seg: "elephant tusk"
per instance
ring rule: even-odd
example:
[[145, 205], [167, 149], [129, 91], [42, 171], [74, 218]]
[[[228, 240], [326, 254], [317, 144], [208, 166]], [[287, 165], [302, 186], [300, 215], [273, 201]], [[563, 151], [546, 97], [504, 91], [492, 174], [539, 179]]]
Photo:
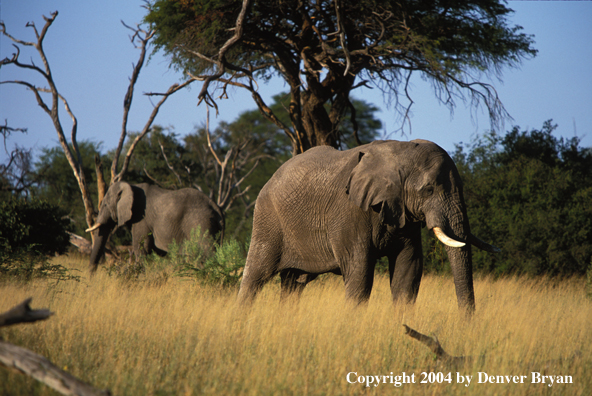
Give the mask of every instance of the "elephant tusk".
[[473, 234], [469, 234], [468, 238], [468, 242], [480, 249], [486, 251], [493, 253], [497, 253], [501, 252], [501, 249], [495, 246], [489, 244], [483, 241], [474, 235]]
[[462, 247], [466, 245], [464, 242], [456, 241], [458, 240], [453, 239], [446, 235], [442, 229], [438, 227], [433, 227], [433, 231], [436, 237], [444, 244], [451, 247]]
[[91, 227], [87, 229], [86, 228], [86, 232], [91, 232], [95, 230], [101, 226], [101, 223], [97, 223], [99, 222], [96, 223]]

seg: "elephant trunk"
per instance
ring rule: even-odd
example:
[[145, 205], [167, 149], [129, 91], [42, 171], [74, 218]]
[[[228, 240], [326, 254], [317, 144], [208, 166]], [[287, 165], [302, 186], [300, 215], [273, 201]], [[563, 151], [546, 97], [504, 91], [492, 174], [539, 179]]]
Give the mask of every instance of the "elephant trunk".
[[451, 265], [452, 272], [454, 280], [457, 298], [459, 308], [466, 311], [469, 315], [473, 313], [475, 309], [475, 299], [473, 282], [472, 261], [471, 244], [467, 244], [461, 248], [455, 247], [445, 246]]
[[443, 220], [440, 224], [435, 223], [432, 228], [439, 239], [449, 238], [448, 243], [444, 242], [447, 253], [449, 259], [454, 280], [459, 309], [464, 310], [469, 316], [475, 311], [475, 300], [473, 280], [472, 257], [471, 244], [475, 242], [474, 238], [471, 233], [467, 214], [462, 193], [459, 193], [450, 200], [451, 205], [443, 205], [446, 208], [445, 215], [440, 218]]
[[94, 228], [95, 235], [90, 257], [89, 264], [89, 268], [91, 273], [96, 272], [100, 259], [102, 258], [105, 252], [105, 248], [107, 241], [109, 235], [111, 230], [107, 227], [101, 224], [98, 228]]

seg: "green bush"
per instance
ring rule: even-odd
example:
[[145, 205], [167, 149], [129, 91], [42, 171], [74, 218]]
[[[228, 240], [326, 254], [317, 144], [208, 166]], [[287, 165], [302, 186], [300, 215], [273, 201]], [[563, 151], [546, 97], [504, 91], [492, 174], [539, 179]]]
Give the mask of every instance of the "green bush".
[[78, 279], [79, 277], [70, 274], [68, 270], [61, 265], [49, 263], [47, 256], [64, 253], [69, 245], [69, 223], [60, 208], [43, 201], [34, 200], [30, 201], [16, 199], [0, 203], [0, 281], [14, 280], [27, 282], [34, 278], [47, 278], [57, 280]]
[[4, 251], [15, 252], [27, 251], [33, 254], [45, 255], [64, 254], [69, 245], [69, 239], [70, 221], [65, 217], [66, 212], [56, 206], [40, 200], [31, 200], [15, 199], [0, 203], [0, 245]]
[[[182, 249], [175, 249], [174, 255], [170, 253], [174, 250], [169, 249], [169, 255], [175, 258], [176, 272], [178, 276], [194, 278], [203, 283], [219, 285], [224, 287], [237, 285], [240, 281], [246, 260], [246, 253], [248, 250], [248, 246], [243, 247], [237, 240], [233, 239], [226, 240], [219, 246], [211, 241], [207, 235], [202, 236], [199, 230], [193, 230], [191, 239], [185, 243]], [[203, 243], [204, 239], [212, 243]], [[212, 246], [204, 250], [203, 246]]]
[[592, 149], [580, 147], [578, 138], [567, 139], [555, 138], [552, 134], [556, 127], [548, 120], [540, 130], [520, 131], [517, 127], [503, 137], [493, 133], [477, 139], [467, 152], [458, 145], [454, 158], [464, 183], [468, 211], [472, 233], [502, 249], [501, 253], [493, 254], [473, 249], [474, 268], [478, 271], [497, 274], [519, 274], [559, 276], [585, 275], [592, 257]]
[[193, 279], [205, 284], [216, 285], [228, 287], [237, 285], [240, 281], [245, 263], [248, 246], [242, 246], [236, 239], [228, 239], [219, 246], [207, 233], [203, 234], [199, 229], [194, 229], [189, 240], [180, 245], [174, 242], [169, 246], [169, 250], [166, 256], [160, 257], [154, 253], [145, 257], [136, 263], [132, 261], [116, 263], [108, 269], [110, 275], [116, 275], [126, 280], [139, 279], [142, 275], [148, 280], [158, 279], [158, 283], [166, 280], [170, 274], [181, 277]]
[[44, 278], [57, 281], [72, 280], [80, 281], [80, 277], [76, 275], [71, 274], [68, 269], [59, 264], [53, 264], [49, 262], [47, 256], [38, 254], [34, 249], [20, 249], [9, 253], [0, 246], [0, 283], [8, 281], [28, 282], [34, 279]]

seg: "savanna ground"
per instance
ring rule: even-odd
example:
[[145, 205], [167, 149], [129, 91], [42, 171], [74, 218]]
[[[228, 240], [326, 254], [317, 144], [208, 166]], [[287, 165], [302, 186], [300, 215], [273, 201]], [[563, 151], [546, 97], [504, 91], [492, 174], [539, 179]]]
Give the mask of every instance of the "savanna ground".
[[[102, 268], [91, 281], [86, 272], [87, 259], [62, 256], [51, 260], [71, 269], [80, 270], [81, 280], [56, 283], [38, 280], [25, 285], [6, 283], [0, 285], [0, 311], [5, 311], [31, 295], [33, 308], [48, 308], [56, 314], [46, 321], [0, 329], [0, 337], [45, 356], [57, 365], [98, 388], [109, 388], [113, 395], [275, 394], [354, 395], [366, 393], [420, 395], [449, 395], [468, 394], [491, 395], [586, 395], [592, 388], [592, 302], [586, 296], [584, 279], [557, 281], [543, 279], [511, 278], [502, 279], [480, 278], [475, 279], [477, 310], [470, 322], [459, 315], [452, 278], [433, 275], [424, 276], [416, 305], [392, 307], [387, 276], [377, 274], [371, 299], [367, 306], [355, 307], [345, 301], [341, 277], [329, 276], [308, 285], [299, 302], [279, 303], [279, 281], [268, 285], [249, 310], [235, 304], [237, 289], [208, 286], [187, 279], [172, 276], [166, 269], [144, 275], [132, 280], [110, 275]], [[53, 390], [20, 374], [0, 367], [0, 395], [54, 395]], [[439, 362], [425, 346], [404, 334], [402, 323], [438, 339], [449, 354], [478, 357], [472, 363], [458, 367]], [[526, 376], [523, 383], [479, 383], [479, 372], [495, 376]], [[532, 383], [532, 372], [557, 376], [571, 376], [573, 383], [564, 384]], [[386, 383], [368, 387], [355, 381], [368, 375], [389, 377]], [[389, 380], [404, 373], [414, 378], [415, 382], [396, 387]], [[473, 376], [470, 385], [457, 383], [459, 376]]]

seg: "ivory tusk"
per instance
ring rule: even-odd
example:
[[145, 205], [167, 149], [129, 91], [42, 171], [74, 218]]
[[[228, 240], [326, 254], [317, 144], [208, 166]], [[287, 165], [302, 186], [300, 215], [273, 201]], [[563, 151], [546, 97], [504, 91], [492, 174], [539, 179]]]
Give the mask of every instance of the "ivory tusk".
[[461, 242], [451, 238], [444, 233], [441, 228], [437, 227], [433, 227], [433, 231], [436, 237], [444, 244], [448, 246], [455, 247], [462, 247], [466, 245], [464, 242]]
[[101, 223], [97, 223], [99, 222], [96, 223], [91, 227], [87, 229], [86, 228], [86, 232], [91, 232], [95, 230], [101, 226]]

